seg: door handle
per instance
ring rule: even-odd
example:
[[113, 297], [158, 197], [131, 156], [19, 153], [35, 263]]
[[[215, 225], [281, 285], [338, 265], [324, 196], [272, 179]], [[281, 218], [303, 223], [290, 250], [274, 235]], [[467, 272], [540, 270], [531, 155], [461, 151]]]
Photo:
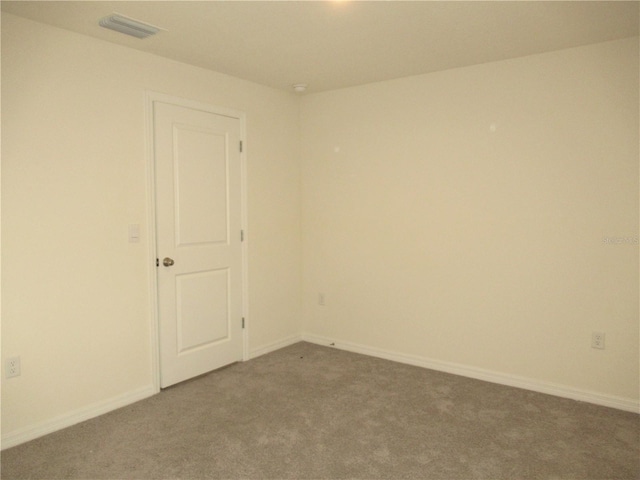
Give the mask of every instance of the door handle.
[[172, 258], [166, 257], [163, 260], [163, 264], [166, 268], [167, 267], [174, 265], [174, 261]]

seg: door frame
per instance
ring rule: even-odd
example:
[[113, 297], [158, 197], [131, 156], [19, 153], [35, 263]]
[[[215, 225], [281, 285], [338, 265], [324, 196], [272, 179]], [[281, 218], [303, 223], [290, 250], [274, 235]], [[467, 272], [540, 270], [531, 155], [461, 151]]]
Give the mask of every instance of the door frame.
[[240, 137], [243, 146], [240, 155], [240, 190], [241, 228], [244, 234], [241, 244], [241, 257], [242, 261], [241, 276], [242, 317], [244, 318], [244, 326], [242, 336], [242, 360], [246, 362], [249, 358], [248, 341], [249, 330], [248, 301], [248, 257], [246, 163], [246, 114], [242, 111], [212, 105], [184, 98], [147, 90], [144, 95], [145, 113], [145, 148], [147, 179], [147, 193], [146, 198], [147, 208], [148, 266], [150, 313], [150, 340], [152, 384], [156, 394], [160, 391], [160, 358], [158, 294], [156, 261], [157, 253], [155, 158], [154, 143], [154, 102], [161, 102], [224, 116], [235, 118], [240, 121]]

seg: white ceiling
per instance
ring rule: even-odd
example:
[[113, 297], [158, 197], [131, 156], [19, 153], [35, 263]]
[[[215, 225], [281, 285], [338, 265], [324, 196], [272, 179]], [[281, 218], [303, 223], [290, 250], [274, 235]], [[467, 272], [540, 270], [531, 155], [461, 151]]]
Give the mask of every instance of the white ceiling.
[[[310, 93], [522, 56], [638, 35], [640, 1], [387, 1], [134, 1], [3, 1], [1, 10], [108, 41], [281, 89], [290, 89], [294, 83], [308, 83]], [[161, 27], [166, 30], [153, 37], [141, 40], [98, 27], [98, 19], [115, 12]]]

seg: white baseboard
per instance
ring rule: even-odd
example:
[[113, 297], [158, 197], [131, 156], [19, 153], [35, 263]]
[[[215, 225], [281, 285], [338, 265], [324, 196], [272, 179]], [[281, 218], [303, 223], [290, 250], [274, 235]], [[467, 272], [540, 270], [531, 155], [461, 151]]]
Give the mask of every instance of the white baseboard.
[[[152, 384], [116, 397], [90, 405], [67, 414], [61, 415], [45, 421], [7, 433], [3, 432], [0, 441], [1, 449], [6, 449], [26, 442], [109, 412], [156, 394], [158, 391]], [[261, 347], [250, 352], [249, 359], [254, 358], [302, 341], [301, 335], [293, 335]]]
[[1, 449], [6, 449], [87, 420], [147, 398], [157, 393], [157, 390], [151, 385], [149, 385], [104, 401], [98, 402], [69, 413], [58, 416], [40, 423], [28, 426], [9, 433], [2, 433], [1, 442]]
[[[343, 350], [453, 374], [557, 396], [640, 414], [640, 401], [577, 389], [565, 386], [468, 366], [389, 351], [354, 343], [341, 341], [313, 334], [304, 333], [300, 335], [293, 335], [250, 351], [250, 358], [252, 359], [302, 341], [337, 348]], [[1, 449], [6, 449], [101, 415], [149, 397], [157, 393], [157, 389], [152, 384], [127, 393], [27, 427], [8, 433], [2, 433], [1, 442]]]
[[250, 351], [249, 359], [252, 359], [260, 356], [280, 349], [302, 341], [301, 335], [296, 334], [277, 341]]
[[320, 345], [330, 346], [343, 350], [430, 369], [481, 380], [502, 385], [510, 386], [599, 405], [640, 414], [640, 401], [608, 395], [540, 381], [533, 379], [478, 368], [474, 367], [389, 351], [358, 344], [346, 342], [312, 334], [302, 333], [301, 340]]

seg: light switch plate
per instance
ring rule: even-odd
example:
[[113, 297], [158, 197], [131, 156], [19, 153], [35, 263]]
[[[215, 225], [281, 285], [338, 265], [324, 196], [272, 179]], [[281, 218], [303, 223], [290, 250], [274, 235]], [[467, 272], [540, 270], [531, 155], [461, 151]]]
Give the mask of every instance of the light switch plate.
[[128, 236], [130, 244], [131, 243], [138, 243], [140, 240], [140, 229], [139, 224], [130, 224], [128, 230], [129, 236]]

